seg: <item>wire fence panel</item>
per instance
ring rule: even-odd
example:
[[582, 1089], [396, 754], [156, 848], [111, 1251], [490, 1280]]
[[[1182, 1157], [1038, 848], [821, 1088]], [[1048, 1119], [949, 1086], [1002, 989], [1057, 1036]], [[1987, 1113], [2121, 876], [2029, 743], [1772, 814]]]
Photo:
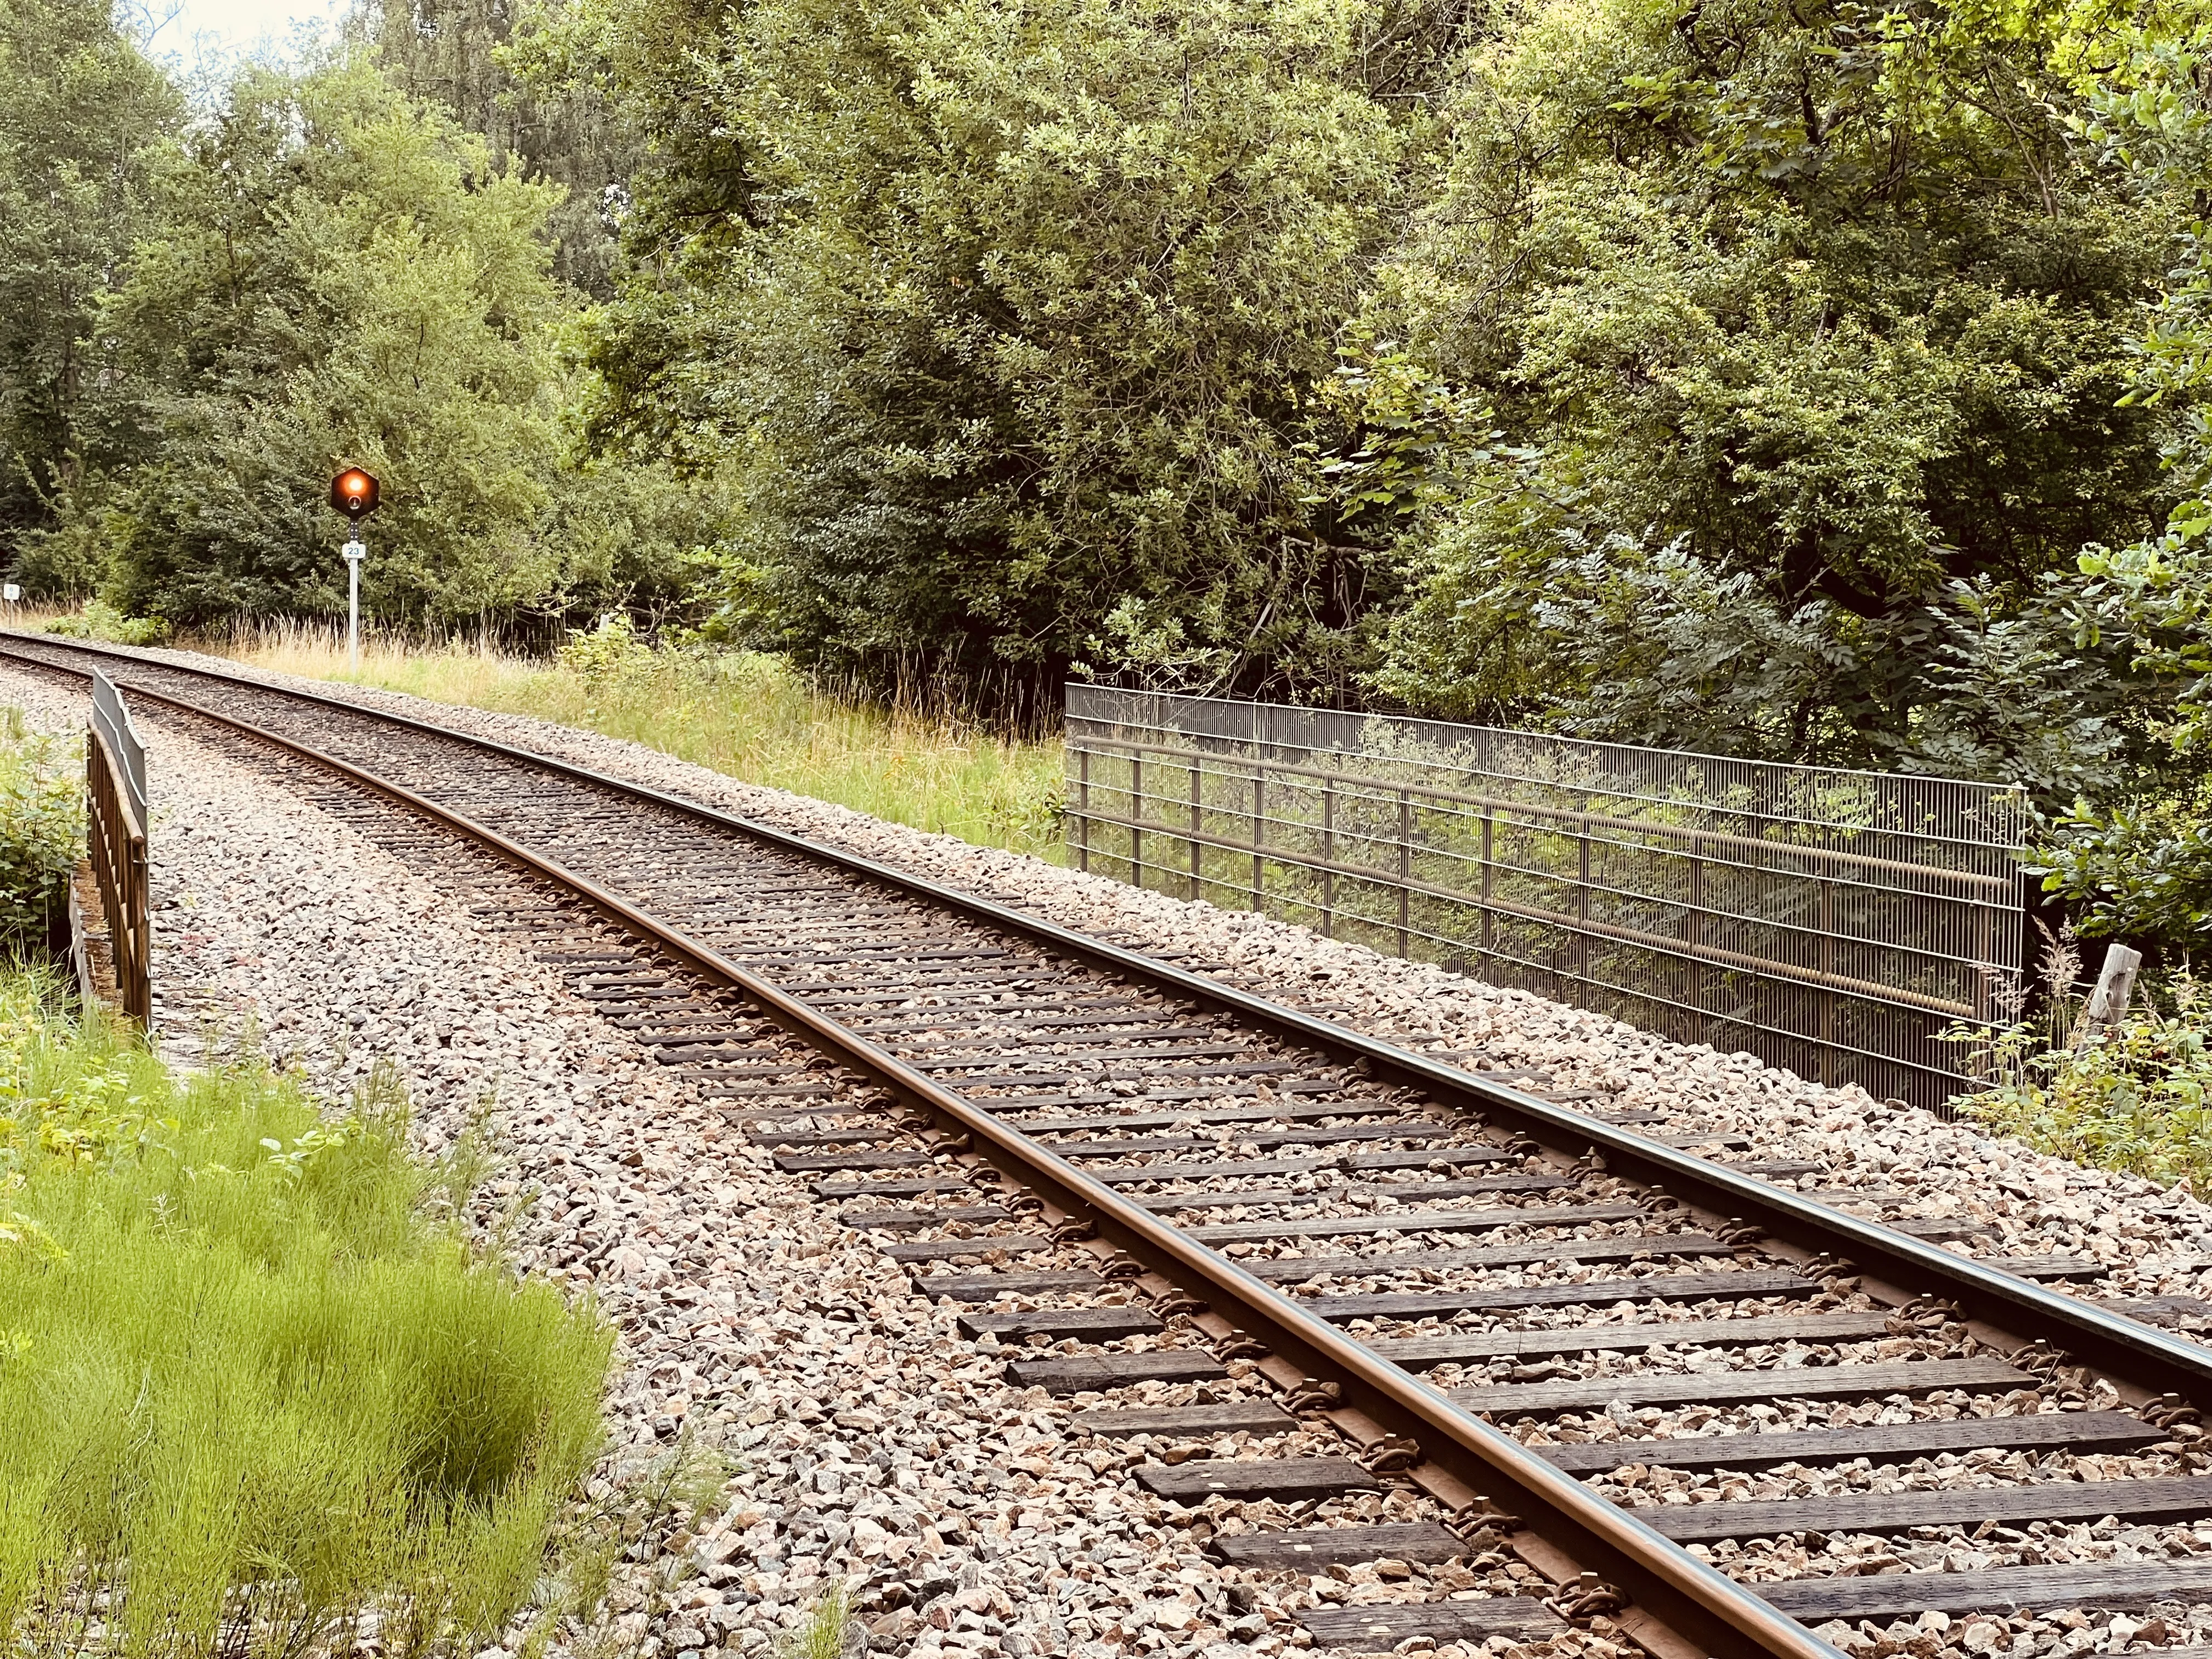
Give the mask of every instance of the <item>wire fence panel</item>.
[[1947, 1026], [1997, 1018], [2020, 979], [2024, 946], [2020, 867], [2029, 811], [2021, 791], [1957, 781], [1746, 762], [1440, 722], [1073, 685], [1066, 695], [1067, 842], [1079, 867], [1224, 907], [1251, 908], [1361, 944], [1593, 1009], [1678, 1039], [1749, 1052], [1825, 1084], [1858, 1083], [1876, 1095], [1937, 1108], [1966, 1085], [1964, 1048], [1940, 1040]]

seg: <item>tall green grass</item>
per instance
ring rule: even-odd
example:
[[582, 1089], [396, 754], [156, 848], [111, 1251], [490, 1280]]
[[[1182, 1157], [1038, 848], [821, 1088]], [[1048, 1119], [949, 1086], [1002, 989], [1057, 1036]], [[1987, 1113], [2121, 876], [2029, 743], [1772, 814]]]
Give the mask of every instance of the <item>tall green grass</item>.
[[611, 1337], [596, 1317], [471, 1255], [457, 1229], [437, 1217], [439, 1171], [408, 1158], [405, 1095], [387, 1079], [362, 1091], [344, 1119], [327, 1121], [295, 1085], [250, 1065], [180, 1079], [98, 1019], [79, 1026], [55, 1013], [39, 978], [0, 974], [0, 1630], [27, 1650], [182, 1656], [348, 1651], [368, 1626], [393, 1659], [477, 1650], [525, 1605], [561, 1511], [596, 1452]]
[[[648, 648], [618, 623], [580, 637], [554, 662], [505, 654], [483, 643], [430, 647], [377, 635], [364, 642], [359, 682], [447, 702], [536, 717], [631, 740], [741, 780], [830, 801], [891, 822], [1060, 860], [1062, 763], [1059, 744], [988, 730], [916, 694], [884, 704], [838, 693], [814, 683], [778, 657], [757, 653]], [[271, 621], [204, 646], [276, 671], [325, 679], [350, 678], [343, 633], [317, 625]]]

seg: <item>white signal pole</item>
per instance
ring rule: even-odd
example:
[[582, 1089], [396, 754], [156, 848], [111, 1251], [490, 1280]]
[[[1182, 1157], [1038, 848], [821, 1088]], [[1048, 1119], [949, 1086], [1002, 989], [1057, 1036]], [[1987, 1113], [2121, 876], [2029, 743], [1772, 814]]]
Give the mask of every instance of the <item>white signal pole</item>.
[[366, 553], [365, 543], [359, 539], [357, 523], [352, 538], [343, 545], [343, 552], [349, 564], [349, 626], [348, 632], [349, 673], [357, 679], [360, 669], [359, 611], [359, 579], [361, 562]]

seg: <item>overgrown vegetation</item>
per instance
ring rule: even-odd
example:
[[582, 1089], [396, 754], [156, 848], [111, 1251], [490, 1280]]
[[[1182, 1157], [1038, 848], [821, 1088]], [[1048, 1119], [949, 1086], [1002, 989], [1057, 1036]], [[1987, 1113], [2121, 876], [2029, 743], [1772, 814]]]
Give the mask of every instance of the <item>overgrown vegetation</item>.
[[471, 1654], [504, 1629], [545, 1569], [548, 1539], [597, 1447], [610, 1334], [594, 1317], [472, 1255], [435, 1199], [441, 1171], [409, 1160], [404, 1093], [381, 1078], [337, 1118], [256, 1063], [181, 1079], [96, 1018], [77, 1025], [53, 1012], [53, 986], [19, 973], [0, 975], [0, 1629], [36, 1650], [167, 1655], [349, 1649], [358, 1633], [392, 1655]]
[[1972, 1045], [1990, 1085], [1961, 1103], [1966, 1110], [1996, 1131], [2061, 1158], [2168, 1183], [2186, 1179], [2201, 1195], [2212, 1178], [2212, 1043], [2208, 1043], [2208, 999], [2203, 984], [2185, 969], [2174, 974], [2160, 997], [2142, 999], [2119, 1023], [2092, 1030], [2080, 1029], [2085, 1001], [2075, 993], [2079, 965], [2071, 939], [2062, 936], [2048, 940], [2042, 968], [2044, 994], [2036, 1016], [1958, 1038]]
[[84, 823], [82, 758], [77, 746], [27, 731], [19, 708], [0, 708], [0, 963], [21, 963], [50, 950], [66, 939], [66, 904], [73, 870], [83, 852]]
[[2194, 3], [2137, 8], [1905, 0], [1793, 11], [1757, 0], [1043, 0], [1015, 12], [977, 0], [769, 0], [720, 9], [669, 0], [361, 0], [337, 42], [289, 66], [251, 66], [195, 109], [92, 0], [9, 0], [0, 22], [0, 554], [46, 596], [92, 592], [148, 627], [336, 614], [344, 574], [319, 483], [340, 459], [381, 471], [390, 505], [370, 526], [366, 602], [384, 624], [545, 641], [616, 608], [649, 634], [773, 653], [830, 684], [1041, 728], [1068, 675], [1399, 708], [1701, 750], [2020, 782], [2046, 817], [2045, 872], [2086, 931], [2135, 938], [2170, 966], [2212, 943], [2212, 844], [2198, 743], [2212, 665], [2203, 214], [2212, 15]]
[[[792, 790], [893, 822], [1058, 860], [1063, 765], [1058, 744], [990, 728], [921, 689], [876, 699], [836, 693], [769, 653], [646, 644], [619, 616], [575, 635], [551, 662], [508, 654], [489, 644], [424, 650], [399, 639], [374, 638], [363, 646], [362, 681], [441, 701], [546, 719], [632, 740], [755, 784]], [[340, 678], [349, 672], [343, 635], [327, 629], [286, 624], [240, 631], [223, 648], [261, 666], [319, 678]]]

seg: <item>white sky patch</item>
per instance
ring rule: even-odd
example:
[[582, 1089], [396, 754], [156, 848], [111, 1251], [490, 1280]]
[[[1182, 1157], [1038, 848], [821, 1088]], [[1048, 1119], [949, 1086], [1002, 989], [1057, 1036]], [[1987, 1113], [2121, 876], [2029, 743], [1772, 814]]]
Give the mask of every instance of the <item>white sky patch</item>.
[[168, 64], [188, 81], [217, 73], [241, 59], [289, 60], [318, 40], [331, 38], [346, 6], [343, 0], [140, 0], [137, 37], [149, 55]]

